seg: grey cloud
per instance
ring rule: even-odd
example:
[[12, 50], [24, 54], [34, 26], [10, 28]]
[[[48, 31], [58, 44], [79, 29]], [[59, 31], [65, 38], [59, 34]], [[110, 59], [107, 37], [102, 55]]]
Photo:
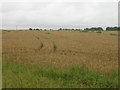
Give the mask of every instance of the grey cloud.
[[117, 25], [117, 21], [118, 17], [117, 16], [118, 12], [117, 7], [117, 3], [115, 2], [58, 2], [37, 2], [39, 3], [31, 2], [21, 2], [17, 3], [3, 3], [2, 7], [3, 21], [3, 27], [8, 28], [14, 28], [16, 24], [20, 28], [27, 28], [31, 27], [36, 28], [34, 27], [47, 28], [57, 28], [61, 27], [66, 28], [74, 28], [98, 26], [103, 26], [101, 27], [109, 26], [113, 26]]

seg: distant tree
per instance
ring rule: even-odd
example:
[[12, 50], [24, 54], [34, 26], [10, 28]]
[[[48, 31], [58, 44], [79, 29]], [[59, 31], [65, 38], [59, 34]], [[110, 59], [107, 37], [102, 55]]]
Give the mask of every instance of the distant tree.
[[120, 31], [120, 27], [118, 27], [118, 31]]
[[99, 31], [103, 31], [103, 28], [102, 27], [98, 27], [97, 30]]
[[108, 27], [107, 26], [106, 31], [112, 31], [114, 29], [112, 27]]
[[62, 28], [57, 29], [60, 30], [62, 30]]
[[108, 27], [107, 26], [106, 31], [120, 31], [120, 27]]
[[85, 28], [84, 30], [91, 30], [89, 28]]
[[51, 32], [53, 29], [50, 29]]
[[64, 30], [65, 30], [65, 28], [61, 29]]
[[82, 29], [75, 29], [75, 31], [80, 31]]
[[73, 28], [70, 30], [75, 30]]
[[83, 30], [86, 30], [89, 31], [87, 30], [92, 31], [103, 31], [103, 28], [101, 27], [94, 27], [90, 28], [86, 28]]
[[38, 28], [35, 30], [40, 30]]
[[31, 28], [29, 28], [29, 30], [34, 30]]
[[67, 31], [68, 30], [70, 29], [63, 29]]

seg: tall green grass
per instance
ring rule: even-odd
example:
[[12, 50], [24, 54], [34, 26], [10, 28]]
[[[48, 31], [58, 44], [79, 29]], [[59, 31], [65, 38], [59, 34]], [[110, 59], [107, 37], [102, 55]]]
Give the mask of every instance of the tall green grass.
[[55, 69], [42, 67], [38, 65], [33, 66], [29, 66], [20, 64], [15, 64], [11, 62], [5, 62], [4, 60], [3, 65], [3, 88], [101, 88], [99, 87], [105, 88], [118, 87], [118, 74], [119, 73], [115, 72], [108, 76], [101, 75], [97, 73], [88, 71], [83, 68], [77, 67], [70, 68], [69, 70], [65, 71], [63, 71]]

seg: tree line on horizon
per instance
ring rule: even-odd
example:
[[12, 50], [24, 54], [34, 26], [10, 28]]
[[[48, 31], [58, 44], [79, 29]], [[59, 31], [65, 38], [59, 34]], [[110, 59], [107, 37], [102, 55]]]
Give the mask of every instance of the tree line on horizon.
[[[105, 30], [101, 27], [90, 27], [92, 28], [87, 28], [83, 29], [85, 31], [103, 31]], [[105, 31], [120, 31], [120, 27], [106, 27]], [[74, 28], [70, 29], [60, 28], [56, 30], [61, 31], [63, 30], [68, 31], [81, 31], [83, 30], [81, 29], [72, 29]], [[35, 28], [37, 29], [29, 28], [29, 30], [34, 30], [43, 31], [47, 31], [47, 29], [43, 29]], [[54, 29], [49, 29], [51, 31]]]

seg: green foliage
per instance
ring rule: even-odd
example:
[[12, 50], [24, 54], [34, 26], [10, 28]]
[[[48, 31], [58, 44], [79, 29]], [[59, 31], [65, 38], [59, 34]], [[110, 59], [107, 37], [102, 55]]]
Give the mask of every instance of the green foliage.
[[15, 64], [11, 62], [5, 62], [4, 60], [3, 65], [3, 88], [83, 88], [98, 87], [96, 88], [102, 87], [107, 88], [114, 87], [118, 87], [118, 74], [119, 73], [115, 72], [108, 76], [97, 74], [99, 73], [88, 71], [84, 68], [80, 67], [74, 67], [66, 71], [63, 71], [50, 68], [40, 67], [39, 65], [31, 66], [24, 65], [20, 64]]
[[109, 35], [116, 36], [120, 36], [120, 34], [109, 33], [111, 34]]
[[29, 30], [34, 30], [31, 28], [29, 28]]
[[71, 28], [73, 29], [69, 28], [70, 29], [64, 28], [59, 28], [58, 31], [64, 31], [62, 30], [67, 31], [79, 31], [83, 29], [77, 29]]
[[61, 28], [57, 29], [60, 30], [64, 30]]
[[82, 30], [84, 31], [79, 31], [82, 32], [90, 32], [86, 30]]
[[91, 28], [86, 28], [83, 30], [92, 31], [103, 31], [103, 28], [101, 27], [93, 27]]
[[34, 29], [30, 28], [28, 29], [31, 30], [41, 31], [43, 30], [38, 28]]
[[120, 27], [108, 27], [107, 26], [106, 31], [120, 31]]

